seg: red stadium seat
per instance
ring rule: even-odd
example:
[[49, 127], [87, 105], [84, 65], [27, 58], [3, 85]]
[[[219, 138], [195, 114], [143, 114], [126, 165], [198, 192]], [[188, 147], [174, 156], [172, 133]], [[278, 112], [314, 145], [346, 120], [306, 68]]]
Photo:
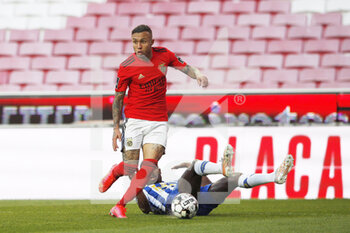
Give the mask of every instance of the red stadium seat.
[[325, 30], [324, 37], [327, 38], [350, 38], [350, 26], [328, 26]]
[[4, 58], [0, 58], [0, 70], [25, 70], [29, 68], [30, 60], [30, 58], [26, 57], [8, 57]]
[[10, 33], [10, 41], [21, 42], [33, 42], [38, 41], [39, 37], [39, 30], [11, 30]]
[[288, 34], [288, 38], [293, 39], [317, 39], [321, 38], [322, 32], [322, 27], [320, 26], [309, 26], [307, 27], [291, 27], [289, 30]]
[[[246, 26], [236, 26], [232, 27], [228, 27], [230, 28], [223, 27], [225, 28], [220, 28], [218, 32], [218, 39], [223, 39], [242, 40], [248, 40], [250, 36], [250, 27]], [[227, 38], [225, 38], [226, 36], [227, 34]]]
[[69, 58], [68, 65], [68, 69], [69, 69], [76, 70], [74, 69], [83, 70], [89, 70], [102, 68], [101, 67], [102, 60], [101, 57], [89, 56], [77, 56]]
[[123, 43], [121, 42], [95, 42], [90, 45], [89, 54], [92, 55], [109, 55], [118, 54], [122, 53], [123, 45]]
[[350, 69], [348, 68], [345, 68], [341, 69], [338, 73], [337, 78], [337, 82], [338, 82], [341, 81], [339, 82], [345, 81], [350, 82]]
[[40, 71], [15, 71], [11, 73], [9, 81], [9, 84], [42, 84], [43, 82], [44, 77], [44, 73]]
[[1, 71], [0, 72], [0, 86], [6, 84], [8, 80], [9, 74], [9, 72]]
[[325, 54], [322, 58], [321, 65], [324, 67], [340, 67], [338, 68], [345, 67], [350, 67], [350, 56], [348, 56], [344, 54]]
[[16, 92], [21, 91], [21, 89], [20, 85], [0, 85], [0, 92]]
[[345, 39], [347, 40], [344, 40], [341, 46], [341, 52], [350, 52], [350, 39]]
[[40, 92], [44, 91], [48, 91], [53, 92], [51, 91], [56, 91], [58, 90], [58, 86], [56, 85], [49, 85], [39, 84], [37, 85], [27, 85], [23, 87], [22, 91], [28, 92], [35, 91], [40, 91]]
[[80, 72], [78, 71], [51, 71], [47, 73], [46, 82], [48, 84], [66, 84], [77, 85], [79, 81], [80, 76]]
[[203, 19], [203, 26], [207, 27], [218, 26], [223, 26], [230, 27], [234, 26], [235, 22], [235, 16], [233, 15], [205, 15]]
[[214, 68], [238, 68], [245, 67], [247, 59], [247, 57], [243, 55], [216, 55], [218, 56], [213, 56], [212, 61], [211, 67]]
[[307, 82], [309, 83], [283, 83], [281, 87], [281, 88], [288, 89], [315, 89], [316, 87], [316, 83], [312, 82]]
[[116, 12], [116, 4], [114, 3], [100, 3], [102, 4], [94, 3], [89, 3], [87, 9], [87, 11], [86, 15], [97, 16], [110, 16], [115, 14]]
[[270, 17], [272, 17], [268, 14], [243, 14], [238, 17], [238, 25], [247, 26], [268, 26], [270, 23]]
[[257, 39], [282, 39], [286, 37], [286, 27], [280, 26], [264, 26], [262, 27], [255, 27], [252, 32], [252, 38]]
[[126, 60], [128, 56], [123, 56], [119, 55], [115, 56], [108, 56], [103, 59], [102, 69], [107, 69], [116, 70], [123, 61], [125, 61], [125, 58]]
[[196, 44], [192, 41], [176, 41], [172, 42], [168, 41], [162, 43], [162, 46], [166, 47], [175, 53], [180, 55], [187, 54], [193, 54], [194, 50], [194, 44]]
[[333, 82], [335, 79], [335, 69], [327, 69], [322, 68], [318, 69], [305, 69], [300, 72], [300, 76], [299, 78], [300, 82]]
[[186, 3], [184, 2], [157, 2], [153, 4], [152, 9], [152, 13], [157, 14], [184, 14], [186, 10]]
[[153, 38], [158, 41], [159, 40], [178, 40], [180, 33], [180, 32], [179, 28], [171, 27], [166, 27], [162, 28], [152, 28]]
[[83, 55], [87, 53], [87, 43], [81, 42], [71, 42], [69, 43], [57, 43], [54, 48], [54, 55], [64, 55], [68, 56], [77, 55]]
[[[123, 54], [130, 55], [133, 53], [134, 53], [132, 42], [128, 41], [129, 42], [124, 43], [124, 49]], [[155, 42], [154, 46], [158, 46], [155, 44], [158, 42]]]
[[182, 39], [187, 40], [213, 40], [215, 36], [215, 29], [213, 28], [201, 27], [197, 27], [199, 28], [184, 28], [182, 32]]
[[68, 17], [67, 20], [67, 28], [81, 28], [85, 29], [94, 28], [96, 25], [96, 17], [90, 16], [87, 16], [83, 17]]
[[141, 24], [145, 24], [151, 27], [152, 28], [163, 28], [165, 25], [165, 21], [166, 19], [164, 15], [155, 15], [151, 16], [134, 16], [131, 24], [132, 28], [133, 28]]
[[350, 82], [335, 82], [331, 83], [327, 82], [322, 82], [319, 84], [319, 88], [349, 88], [350, 86]]
[[245, 82], [260, 83], [262, 74], [260, 69], [230, 69], [227, 74], [226, 81], [229, 83], [240, 83]]
[[306, 26], [307, 24], [307, 18], [306, 14], [277, 14], [277, 15], [273, 17], [272, 22], [273, 25], [290, 26]]
[[6, 33], [5, 30], [0, 30], [0, 42], [5, 41], [5, 37]]
[[89, 91], [94, 90], [94, 86], [92, 85], [85, 84], [85, 85], [80, 84], [78, 85], [63, 85], [58, 88], [58, 91]]
[[199, 27], [200, 23], [200, 16], [198, 15], [180, 15], [182, 16], [177, 15], [173, 15], [169, 17], [168, 22], [168, 26], [175, 27]]
[[74, 30], [72, 29], [63, 29], [59, 30], [45, 30], [44, 35], [44, 41], [61, 42], [69, 42], [73, 40], [74, 36]]
[[17, 52], [17, 43], [4, 43], [0, 42], [0, 56], [16, 56]]
[[279, 87], [277, 83], [251, 83], [249, 82], [242, 85], [243, 90], [244, 89], [275, 89]]
[[246, 54], [263, 53], [264, 53], [266, 46], [266, 41], [238, 41], [233, 43], [233, 47], [232, 52], [235, 53], [242, 54], [242, 53]]
[[150, 3], [140, 2], [133, 2], [131, 3], [120, 3], [118, 6], [118, 11], [117, 9], [118, 14], [127, 15], [135, 15], [139, 14], [144, 15], [150, 13]]
[[266, 13], [289, 13], [291, 3], [288, 1], [262, 1], [259, 3], [258, 10], [259, 12]]
[[280, 41], [272, 41], [268, 43], [268, 52], [271, 53], [301, 53], [302, 49], [302, 41], [300, 40], [282, 40]]
[[106, 41], [108, 37], [109, 31], [107, 28], [94, 28], [92, 29], [80, 29], [77, 31], [76, 38], [77, 41]]
[[191, 65], [200, 69], [208, 69], [209, 65], [210, 56], [204, 55], [190, 55], [188, 56], [181, 56], [181, 59], [187, 63], [187, 64]]
[[223, 3], [222, 12], [226, 14], [227, 13], [240, 13], [238, 14], [247, 13], [254, 13], [255, 11], [256, 5], [255, 1], [243, 1], [239, 2], [231, 1], [224, 1]]
[[185, 74], [180, 71], [175, 69], [171, 67], [169, 67], [167, 71], [167, 76], [166, 74], [167, 81], [168, 83], [172, 85], [175, 84], [187, 84], [189, 79], [189, 77]]
[[218, 40], [214, 41], [199, 41], [196, 46], [196, 53], [201, 54], [209, 54], [207, 53], [214, 54], [229, 54], [230, 52], [230, 41], [223, 41]]
[[276, 70], [268, 70], [264, 71], [263, 77], [263, 81], [266, 83], [297, 83], [298, 81], [298, 70], [290, 69], [280, 69]]
[[313, 68], [318, 67], [320, 56], [315, 54], [300, 54], [296, 55], [288, 55], [286, 58], [285, 63], [285, 67], [290, 68]]
[[113, 87], [113, 85], [116, 81], [116, 73], [113, 71], [106, 71], [100, 70], [96, 70], [94, 71], [84, 71], [82, 75], [82, 78], [81, 83], [84, 84], [111, 84], [112, 89]]
[[120, 41], [124, 40], [130, 41], [131, 39], [131, 30], [128, 28], [117, 28], [113, 29], [111, 34], [110, 36], [110, 40], [113, 41]]
[[253, 55], [248, 58], [248, 67], [254, 67], [269, 68], [273, 68], [278, 69], [276, 68], [281, 68], [283, 61], [283, 56], [281, 55]]
[[225, 84], [225, 78], [226, 74], [225, 71], [221, 70], [217, 70], [211, 69], [212, 70], [207, 70], [204, 72], [209, 79], [210, 80], [209, 85], [210, 86], [215, 87], [219, 87], [223, 88]]
[[218, 1], [209, 1], [205, 2], [189, 2], [188, 5], [188, 13], [193, 14], [199, 13], [200, 14], [215, 14], [219, 13], [220, 9], [220, 2]]
[[131, 21], [129, 16], [122, 16], [117, 15], [113, 16], [103, 16], [98, 19], [98, 27], [103, 28], [129, 28], [129, 26]]
[[20, 46], [19, 54], [23, 56], [48, 56], [52, 54], [53, 46], [53, 44], [52, 43], [44, 42], [30, 42], [28, 43], [22, 43]]
[[337, 40], [307, 40], [304, 47], [306, 53], [334, 53], [338, 51], [339, 47], [339, 41]]
[[343, 14], [335, 12], [337, 13], [318, 14], [313, 14], [312, 17], [311, 21], [311, 25], [341, 25], [342, 23], [342, 15]]
[[32, 59], [32, 67], [30, 67], [34, 70], [61, 70], [65, 69], [66, 65], [66, 58], [64, 57], [38, 57]]

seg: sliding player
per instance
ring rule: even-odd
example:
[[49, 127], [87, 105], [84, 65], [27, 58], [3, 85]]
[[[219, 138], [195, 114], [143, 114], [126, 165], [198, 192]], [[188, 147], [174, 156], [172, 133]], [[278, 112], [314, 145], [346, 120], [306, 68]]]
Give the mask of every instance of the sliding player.
[[[222, 165], [206, 161], [195, 160], [192, 164], [184, 163], [174, 168], [189, 167], [177, 182], [160, 182], [146, 186], [137, 196], [138, 205], [142, 212], [147, 214], [150, 212], [157, 214], [167, 214], [171, 213], [171, 200], [179, 193], [191, 193], [199, 201], [199, 209], [196, 215], [207, 215], [220, 204], [224, 201], [227, 196], [237, 187], [244, 188], [251, 188], [260, 185], [272, 182], [279, 184], [285, 183], [287, 175], [292, 168], [294, 159], [291, 155], [287, 156], [275, 172], [268, 174], [259, 174], [245, 175], [241, 173], [232, 173], [231, 161], [233, 154], [233, 149], [229, 144], [225, 151]], [[226, 176], [213, 183], [205, 176], [211, 174], [222, 174]]]

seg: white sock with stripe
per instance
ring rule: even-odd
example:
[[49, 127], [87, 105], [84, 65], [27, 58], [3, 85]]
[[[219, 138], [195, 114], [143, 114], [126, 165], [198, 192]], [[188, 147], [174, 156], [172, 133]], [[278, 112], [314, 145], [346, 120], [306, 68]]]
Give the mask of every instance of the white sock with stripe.
[[207, 161], [203, 161], [200, 160], [196, 161], [194, 165], [194, 169], [197, 175], [203, 176], [211, 174], [222, 174], [222, 166], [220, 162], [220, 164]]
[[274, 182], [275, 177], [275, 173], [273, 172], [274, 173], [264, 174], [252, 174], [248, 176], [243, 174], [239, 177], [238, 182], [239, 187], [244, 188], [251, 188], [260, 185], [272, 182]]

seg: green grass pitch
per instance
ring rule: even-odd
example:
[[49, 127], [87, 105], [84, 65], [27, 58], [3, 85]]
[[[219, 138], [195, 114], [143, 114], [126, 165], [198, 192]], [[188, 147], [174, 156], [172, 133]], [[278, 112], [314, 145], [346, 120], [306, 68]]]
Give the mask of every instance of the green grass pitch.
[[155, 232], [169, 233], [174, 232], [178, 233], [185, 232], [271, 232], [350, 232], [350, 200], [341, 200], [243, 200], [238, 204], [222, 204], [208, 216], [198, 217], [188, 220], [182, 220], [169, 216], [146, 215], [141, 213], [135, 204], [129, 204], [127, 211], [128, 219], [117, 219], [106, 215], [113, 204], [92, 204], [88, 201], [0, 201], [0, 233], [25, 232], [72, 232], [95, 233], [126, 232], [136, 233]]

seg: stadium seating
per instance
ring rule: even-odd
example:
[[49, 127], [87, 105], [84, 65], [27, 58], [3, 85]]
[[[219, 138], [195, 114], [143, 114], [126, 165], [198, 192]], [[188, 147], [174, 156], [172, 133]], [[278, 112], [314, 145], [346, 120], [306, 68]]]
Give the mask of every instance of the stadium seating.
[[[70, 1], [48, 0], [33, 1], [23, 0], [0, 1], [0, 91], [44, 91], [113, 90], [116, 72], [120, 63], [132, 53], [130, 29], [139, 24], [148, 24], [152, 27], [156, 45], [167, 47], [192, 65], [197, 67], [207, 74], [213, 89], [242, 88], [327, 88], [350, 87], [350, 46], [350, 5], [348, 1], [332, 0], [204, 0], [178, 0], [174, 1], [154, 0], [88, 0]], [[170, 90], [195, 88], [195, 81], [183, 77], [184, 74], [171, 70], [168, 78]]]

